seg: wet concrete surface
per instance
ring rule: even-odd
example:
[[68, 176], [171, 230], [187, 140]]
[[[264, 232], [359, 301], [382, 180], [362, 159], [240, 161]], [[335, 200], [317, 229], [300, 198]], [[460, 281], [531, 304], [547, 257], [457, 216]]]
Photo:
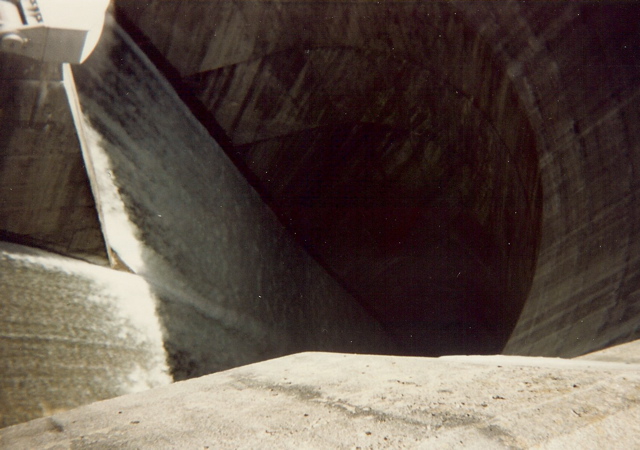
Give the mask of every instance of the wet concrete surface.
[[137, 276], [112, 270], [85, 262], [14, 244], [0, 243], [0, 283], [2, 287], [0, 311], [0, 428], [100, 400], [169, 384], [172, 380], [169, 374], [159, 321], [155, 309], [156, 301], [144, 280]]
[[[158, 306], [175, 377], [182, 379], [307, 349], [361, 352], [385, 352], [393, 349], [380, 325], [325, 271], [298, 245], [202, 126], [181, 102], [170, 86], [123, 32], [112, 24], [105, 32], [97, 50], [84, 64], [73, 68], [82, 120], [80, 124], [87, 156], [94, 168], [94, 185], [118, 200], [128, 227], [121, 227], [107, 219], [105, 235], [111, 249], [125, 265], [148, 281], [160, 301]], [[115, 208], [99, 200], [98, 208], [104, 218]], [[107, 178], [111, 186], [99, 180]]]

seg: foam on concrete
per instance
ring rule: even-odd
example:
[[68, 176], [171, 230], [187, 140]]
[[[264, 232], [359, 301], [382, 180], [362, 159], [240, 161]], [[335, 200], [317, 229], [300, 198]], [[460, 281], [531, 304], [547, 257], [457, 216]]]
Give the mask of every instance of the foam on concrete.
[[159, 320], [155, 308], [156, 301], [147, 284], [142, 278], [36, 249], [8, 243], [0, 243], [0, 309], [0, 426], [6, 426], [88, 403], [171, 383]]

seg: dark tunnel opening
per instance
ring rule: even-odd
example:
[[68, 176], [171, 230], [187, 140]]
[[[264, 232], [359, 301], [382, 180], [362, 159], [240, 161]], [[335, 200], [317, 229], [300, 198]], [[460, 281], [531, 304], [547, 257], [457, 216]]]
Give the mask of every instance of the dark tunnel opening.
[[[440, 20], [427, 21], [429, 6], [403, 17], [403, 30], [389, 26], [383, 37], [367, 36], [362, 46], [345, 45], [333, 34], [329, 41], [306, 30], [295, 44], [279, 42], [249, 60], [231, 63], [219, 62], [217, 68], [187, 75], [173, 66], [121, 13], [118, 19], [171, 80], [175, 88], [300, 243], [383, 325], [407, 355], [434, 355], [462, 353], [499, 353], [507, 342], [525, 302], [534, 273], [540, 235], [542, 197], [534, 132], [505, 71], [478, 35], [444, 4], [438, 4]], [[388, 20], [389, 11], [364, 5], [349, 5]], [[289, 7], [298, 14], [314, 14], [303, 8]], [[404, 7], [395, 3], [394, 13], [401, 16]]]
[[[312, 361], [343, 361], [347, 385], [355, 369], [368, 384], [375, 370], [355, 368], [353, 356], [369, 365], [371, 354], [426, 356], [493, 353], [520, 366], [525, 360], [510, 355], [633, 362], [633, 345], [588, 354], [639, 338], [640, 305], [639, 134], [638, 47], [638, 7], [620, 4], [508, 2], [385, 2], [256, 0], [237, 2], [210, 0], [200, 2], [116, 0], [119, 23], [139, 26], [136, 38], [151, 62], [109, 14], [102, 41], [84, 64], [68, 67], [2, 57], [6, 123], [0, 127], [2, 181], [0, 271], [7, 314], [0, 321], [5, 425], [129, 392], [285, 356], [313, 382], [323, 367]], [[411, 363], [408, 378], [434, 364], [450, 371], [450, 362], [497, 361], [493, 358], [400, 359], [384, 357], [382, 379], [411, 390], [415, 386], [384, 375], [393, 361]], [[282, 360], [241, 370], [281, 381]], [[565, 362], [578, 368], [586, 361]]]
[[[273, 208], [303, 246], [362, 304], [379, 320], [408, 355], [434, 355], [464, 353], [496, 353], [501, 351], [515, 325], [533, 273], [539, 223], [538, 207], [532, 211], [526, 200], [540, 203], [539, 180], [532, 176], [533, 186], [525, 186], [494, 127], [482, 117], [470, 118], [461, 112], [462, 122], [447, 123], [441, 119], [435, 125], [427, 119], [414, 128], [404, 129], [381, 123], [349, 123], [324, 126], [234, 148], [248, 165], [253, 175], [258, 176]], [[444, 96], [443, 102], [463, 109], [467, 99]], [[416, 108], [415, 115], [433, 116], [424, 108]], [[524, 145], [523, 151], [536, 151]]]

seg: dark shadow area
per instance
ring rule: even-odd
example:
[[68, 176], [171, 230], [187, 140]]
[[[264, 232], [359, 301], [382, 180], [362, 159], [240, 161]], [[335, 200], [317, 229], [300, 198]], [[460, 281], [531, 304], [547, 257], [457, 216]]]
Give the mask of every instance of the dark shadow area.
[[112, 179], [140, 245], [140, 253], [113, 237], [123, 230], [107, 226], [105, 233], [112, 249], [131, 270], [145, 279], [158, 300], [157, 311], [163, 327], [163, 339], [175, 379], [187, 378], [306, 350], [358, 353], [393, 353], [395, 348], [379, 324], [295, 242], [209, 134], [174, 93], [172, 88], [117, 26], [110, 23], [99, 46], [85, 64], [72, 68], [82, 113], [87, 121], [85, 133], [94, 137], [87, 146], [109, 162], [98, 169]]
[[[483, 58], [465, 56], [464, 46], [478, 45], [470, 37], [475, 31], [458, 22], [463, 38], [460, 60], [434, 62], [412, 54], [393, 53], [391, 37], [375, 48], [315, 45], [312, 36], [306, 36], [303, 48], [287, 48], [243, 62], [184, 77], [120, 11], [116, 19], [170, 81], [176, 91], [293, 236], [334, 278], [380, 321], [406, 354], [500, 353], [513, 329], [530, 288], [540, 237], [541, 193], [535, 138], [514, 92], [507, 87], [505, 98], [492, 100], [492, 94], [456, 85], [451, 72], [458, 70], [486, 80], [478, 89], [494, 89], [505, 77], [488, 50], [472, 50]], [[418, 24], [428, 16], [402, 18], [426, 43], [437, 30], [422, 31]], [[233, 104], [248, 105], [233, 118], [221, 115]], [[509, 118], [499, 123], [490, 114], [495, 110], [507, 109]], [[290, 9], [303, 17], [309, 11], [297, 4]], [[401, 16], [404, 6], [386, 5]], [[254, 80], [242, 90], [237, 85], [247, 78]], [[281, 109], [287, 107], [296, 113], [282, 116]]]
[[109, 265], [95, 206], [74, 125], [68, 109], [68, 102], [62, 82], [61, 65], [37, 62], [25, 57], [2, 52], [0, 56], [0, 202], [0, 240], [28, 245], [104, 265]]

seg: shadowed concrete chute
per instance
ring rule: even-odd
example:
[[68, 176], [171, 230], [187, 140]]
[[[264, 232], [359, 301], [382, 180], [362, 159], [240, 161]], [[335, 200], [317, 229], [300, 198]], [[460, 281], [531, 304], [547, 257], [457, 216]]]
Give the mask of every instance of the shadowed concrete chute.
[[[587, 425], [637, 418], [638, 410], [618, 398], [603, 409], [594, 402], [576, 407], [591, 395], [579, 386], [637, 400], [637, 379], [622, 364], [634, 362], [635, 343], [614, 350], [620, 368], [597, 361], [485, 358], [478, 370], [473, 359], [405, 359], [398, 356], [497, 354], [572, 358], [640, 338], [640, 224], [636, 167], [640, 159], [640, 8], [634, 3], [331, 1], [228, 1], [116, 0], [96, 49], [81, 65], [65, 66], [40, 56], [1, 52], [0, 215], [1, 250], [0, 301], [12, 314], [0, 318], [0, 357], [3, 383], [4, 426], [76, 405], [56, 403], [71, 386], [67, 380], [46, 377], [49, 351], [64, 340], [77, 360], [76, 370], [109, 368], [118, 381], [104, 389], [87, 381], [86, 396], [71, 396], [77, 405], [176, 380], [180, 380], [303, 351], [393, 355], [374, 358], [311, 353], [273, 361], [210, 379], [215, 389], [271, 389], [295, 397], [300, 411], [316, 401], [347, 414], [356, 422], [373, 410], [398, 418], [395, 405], [344, 386], [352, 382], [336, 374], [336, 392], [322, 390], [330, 376], [312, 381], [314, 367], [364, 367], [353, 378], [363, 380], [367, 362], [390, 371], [386, 380], [425, 385], [408, 376], [413, 371], [477, 374], [456, 386], [499, 372], [504, 364], [514, 368], [502, 379], [513, 390], [484, 400], [465, 391], [454, 402], [443, 399], [450, 387], [440, 387], [443, 408], [474, 406], [451, 419], [479, 443], [521, 447], [588, 441], [601, 430]], [[525, 417], [517, 405], [520, 370], [572, 401], [574, 427], [546, 437], [534, 430], [518, 435], [518, 423], [498, 416]], [[355, 445], [432, 444], [449, 413], [433, 405], [397, 422], [409, 440], [387, 442], [345, 438]], [[62, 318], [30, 315], [31, 299], [59, 301], [62, 278], [72, 300], [69, 311], [88, 305], [80, 332], [73, 313]], [[89, 268], [98, 264], [100, 277], [128, 280], [139, 286], [132, 297], [101, 282], [94, 293]], [[97, 365], [86, 349], [103, 340], [117, 358]], [[144, 309], [150, 322], [137, 322], [123, 305], [130, 301]], [[320, 442], [307, 435], [290, 445], [340, 443], [341, 433]], [[565, 412], [559, 399], [547, 412], [550, 424]], [[449, 420], [446, 445], [463, 438]], [[619, 387], [597, 384], [614, 368]], [[286, 391], [286, 373], [296, 372], [296, 391]], [[534, 410], [551, 399], [540, 395], [527, 399]], [[197, 388], [195, 383], [167, 387], [166, 393]], [[39, 388], [24, 388], [32, 369]], [[104, 330], [119, 329], [121, 333], [112, 341]], [[590, 373], [569, 381], [586, 364]], [[39, 342], [23, 352], [20, 342]], [[430, 410], [443, 420], [424, 419]], [[130, 335], [131, 348], [117, 339]], [[50, 320], [63, 324], [51, 332]]]
[[117, 3], [119, 16], [166, 72], [231, 155], [246, 168], [246, 173], [306, 248], [373, 314], [409, 353], [428, 354], [477, 351], [572, 356], [638, 337], [638, 230], [635, 171], [640, 137], [633, 117], [638, 114], [638, 7], [634, 4], [471, 2], [151, 2], [144, 4], [124, 0]]
[[[501, 352], [513, 328], [529, 291], [540, 239], [541, 197], [536, 138], [511, 81], [488, 44], [457, 11], [444, 3], [396, 3], [392, 4], [324, 2], [315, 4], [287, 3], [277, 9], [259, 2], [186, 4], [160, 3], [146, 9], [123, 1], [121, 15], [133, 21], [180, 75], [181, 88], [194, 95], [229, 139], [228, 152], [243, 164], [263, 195], [302, 244], [370, 311], [408, 354], [437, 354], [467, 352]], [[200, 24], [188, 44], [199, 51], [178, 50], [188, 22], [180, 20], [196, 11], [213, 19]], [[167, 25], [162, 14], [175, 15], [180, 19]], [[222, 24], [235, 24], [233, 29], [222, 31]], [[157, 19], [161, 26], [145, 27]], [[147, 10], [158, 15], [156, 19], [147, 16]]]

